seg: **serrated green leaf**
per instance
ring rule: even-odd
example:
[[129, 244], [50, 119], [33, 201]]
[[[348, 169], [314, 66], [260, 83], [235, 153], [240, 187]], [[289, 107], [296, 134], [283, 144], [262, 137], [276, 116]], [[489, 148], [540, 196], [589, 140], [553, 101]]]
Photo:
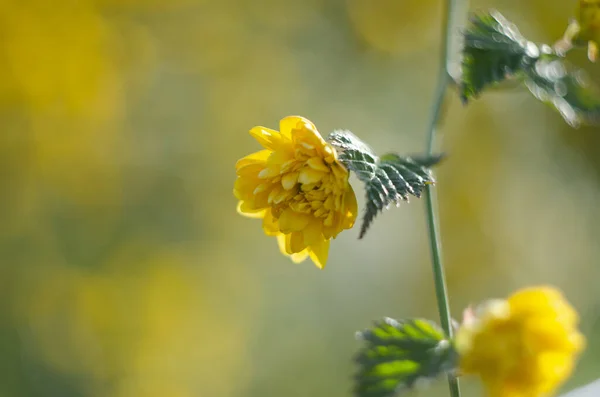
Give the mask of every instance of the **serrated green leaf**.
[[479, 95], [483, 89], [490, 85], [497, 84], [514, 75], [533, 64], [540, 53], [539, 48], [533, 43], [523, 37], [516, 26], [508, 21], [499, 12], [493, 11], [488, 14], [475, 14], [471, 17], [469, 26], [464, 32], [464, 43], [460, 92], [461, 98], [465, 103]]
[[540, 100], [554, 107], [570, 125], [576, 127], [582, 124], [598, 124], [600, 120], [600, 92], [597, 87], [592, 84], [584, 71], [575, 68], [557, 55], [549, 54], [543, 54], [532, 67], [525, 70], [525, 84], [534, 96]]
[[523, 83], [536, 98], [554, 107], [570, 125], [575, 126], [582, 124], [600, 124], [600, 92], [589, 80], [585, 72], [574, 67], [558, 55], [547, 45], [538, 46], [523, 37], [516, 26], [494, 10], [487, 14], [476, 14], [471, 18], [470, 23], [464, 33], [465, 45], [463, 51], [462, 73], [460, 85], [460, 93], [463, 103], [475, 98], [488, 86], [500, 83], [510, 76]]
[[432, 379], [443, 373], [455, 370], [458, 356], [442, 329], [434, 323], [423, 319], [415, 319], [400, 321], [388, 318], [374, 323], [374, 327], [358, 333], [358, 338], [364, 341], [365, 345], [354, 358], [360, 368], [354, 378], [356, 382], [354, 392], [357, 397], [388, 397], [410, 388], [420, 379]]
[[392, 204], [398, 205], [402, 201], [408, 201], [410, 195], [420, 197], [425, 185], [435, 183], [429, 168], [437, 163], [442, 159], [442, 155], [404, 157], [391, 153], [378, 157], [371, 148], [349, 131], [339, 130], [331, 133], [327, 139], [337, 149], [339, 159], [350, 171], [354, 172], [361, 181], [365, 183], [366, 199], [366, 209], [364, 214], [359, 239], [364, 236], [374, 218], [378, 213]]

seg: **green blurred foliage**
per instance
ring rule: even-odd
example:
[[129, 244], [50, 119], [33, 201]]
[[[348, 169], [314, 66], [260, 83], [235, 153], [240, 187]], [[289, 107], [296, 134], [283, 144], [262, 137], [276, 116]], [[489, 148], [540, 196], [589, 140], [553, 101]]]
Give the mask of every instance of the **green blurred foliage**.
[[[246, 132], [256, 124], [276, 127], [279, 119], [292, 113], [307, 116], [326, 134], [336, 128], [348, 128], [380, 152], [417, 153], [422, 150], [436, 67], [442, 1], [390, 0], [79, 0], [0, 0], [0, 219], [0, 396], [128, 396], [347, 396], [351, 388], [352, 357], [359, 345], [353, 334], [381, 316], [437, 318], [421, 202], [415, 201], [383, 214], [365, 239], [357, 244], [358, 228], [342, 234], [333, 244], [327, 270], [319, 271], [308, 263], [296, 266], [280, 255], [274, 240], [263, 235], [258, 222], [237, 216], [232, 192], [235, 160], [259, 148]], [[456, 96], [449, 104], [442, 145], [449, 156], [437, 172], [443, 238], [453, 313], [458, 317], [466, 304], [505, 294], [522, 285], [550, 282], [562, 288], [581, 313], [590, 346], [568, 388], [598, 377], [600, 296], [596, 286], [600, 273], [599, 225], [600, 135], [597, 128], [570, 129], [559, 115], [521, 90], [488, 92], [465, 109]], [[551, 42], [561, 36], [576, 1], [474, 1], [473, 8], [496, 7], [534, 41]], [[599, 77], [582, 52], [573, 60]], [[476, 395], [477, 385], [466, 381], [465, 395]], [[443, 381], [427, 395], [446, 395]]]

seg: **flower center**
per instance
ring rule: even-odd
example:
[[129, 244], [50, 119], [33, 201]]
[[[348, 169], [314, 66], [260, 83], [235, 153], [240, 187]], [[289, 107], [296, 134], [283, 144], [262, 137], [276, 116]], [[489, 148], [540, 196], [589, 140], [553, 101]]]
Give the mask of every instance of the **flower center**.
[[318, 156], [310, 156], [302, 151], [297, 150], [293, 159], [288, 160], [279, 165], [269, 165], [259, 173], [259, 178], [266, 180], [255, 189], [254, 195], [269, 189], [268, 202], [272, 209], [273, 216], [278, 219], [284, 209], [289, 208], [296, 212], [311, 215], [322, 220], [325, 226], [332, 226], [334, 221], [334, 214], [341, 209], [344, 190], [347, 179], [347, 175], [342, 167], [334, 161], [333, 157], [325, 159]]

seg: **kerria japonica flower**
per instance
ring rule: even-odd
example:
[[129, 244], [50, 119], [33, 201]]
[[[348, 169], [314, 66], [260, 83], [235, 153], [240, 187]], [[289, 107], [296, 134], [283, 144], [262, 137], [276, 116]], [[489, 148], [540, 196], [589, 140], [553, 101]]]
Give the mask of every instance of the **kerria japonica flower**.
[[330, 240], [338, 235], [341, 231], [353, 227], [357, 214], [357, 201], [353, 190], [348, 181], [349, 171], [339, 162], [335, 149], [323, 139], [312, 122], [300, 116], [289, 116], [280, 121], [280, 132], [260, 126], [251, 129], [250, 133], [265, 149], [240, 159], [236, 164], [237, 178], [234, 188], [234, 195], [239, 199], [238, 212], [243, 215], [263, 219], [263, 230], [267, 235], [277, 237], [281, 252], [297, 263], [310, 257], [317, 267], [324, 268], [327, 262]]
[[460, 356], [460, 373], [465, 374], [474, 374], [480, 377], [490, 397], [542, 397], [550, 396], [572, 372], [576, 357], [583, 348], [585, 343], [584, 337], [577, 331], [578, 315], [558, 290], [551, 287], [533, 287], [518, 291], [507, 299], [489, 301], [474, 311], [467, 311], [464, 322], [457, 332], [455, 343]]

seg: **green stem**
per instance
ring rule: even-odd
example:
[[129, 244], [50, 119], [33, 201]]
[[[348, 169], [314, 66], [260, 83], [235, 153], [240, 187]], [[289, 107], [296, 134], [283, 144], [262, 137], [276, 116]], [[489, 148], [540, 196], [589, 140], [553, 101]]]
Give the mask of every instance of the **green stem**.
[[[447, 289], [441, 253], [442, 249], [436, 209], [437, 205], [437, 198], [431, 185], [427, 185], [425, 197], [426, 211], [435, 287], [439, 313], [442, 327], [448, 336], [452, 337], [452, 328]], [[442, 41], [440, 54], [438, 78], [429, 126], [426, 146], [427, 154], [431, 155], [434, 151], [436, 132], [441, 121], [442, 109], [445, 101], [447, 89], [450, 82], [450, 78], [447, 66], [450, 43], [452, 39], [453, 29], [451, 21], [456, 4], [459, 0], [445, 0], [444, 5], [444, 16], [442, 24]], [[448, 378], [451, 397], [460, 397], [460, 390], [458, 379], [450, 374]]]

